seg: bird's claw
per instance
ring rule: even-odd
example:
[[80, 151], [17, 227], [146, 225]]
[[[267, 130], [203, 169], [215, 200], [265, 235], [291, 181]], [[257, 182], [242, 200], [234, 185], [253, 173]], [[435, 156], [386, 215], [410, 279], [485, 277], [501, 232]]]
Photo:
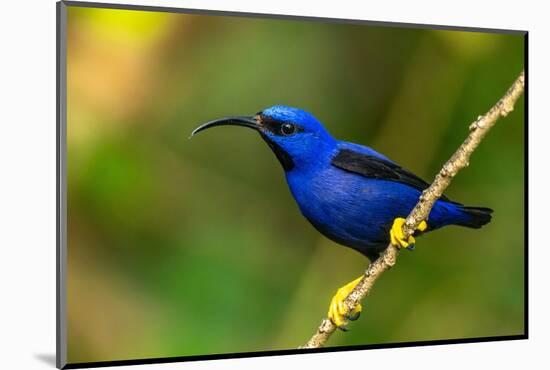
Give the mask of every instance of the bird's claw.
[[356, 321], [360, 316], [362, 307], [359, 303], [351, 312], [344, 302], [346, 298], [349, 294], [362, 278], [362, 276], [338, 289], [336, 293], [333, 297], [330, 304], [328, 314], [329, 319], [342, 331], [348, 331], [347, 324], [351, 321]]
[[[415, 239], [412, 235], [405, 239], [402, 227], [405, 222], [405, 218], [396, 218], [393, 223], [392, 227], [390, 231], [390, 239], [392, 245], [398, 248], [406, 248], [410, 250], [414, 250]], [[426, 230], [428, 226], [426, 222], [423, 219], [416, 229], [421, 232]]]

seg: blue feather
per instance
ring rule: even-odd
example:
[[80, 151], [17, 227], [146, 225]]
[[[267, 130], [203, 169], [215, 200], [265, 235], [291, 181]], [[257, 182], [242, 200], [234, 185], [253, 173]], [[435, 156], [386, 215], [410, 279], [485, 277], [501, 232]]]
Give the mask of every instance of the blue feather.
[[[283, 165], [289, 188], [303, 215], [319, 232], [338, 243], [356, 249], [371, 259], [376, 258], [389, 242], [389, 232], [395, 218], [407, 216], [416, 204], [423, 190], [428, 184], [410, 172], [400, 167], [385, 156], [366, 146], [353, 143], [336, 140], [312, 114], [300, 109], [279, 105], [265, 109], [254, 117], [234, 117], [210, 122], [200, 127], [195, 132], [217, 125], [236, 124], [256, 129], [273, 150]], [[492, 209], [478, 207], [467, 207], [443, 197], [434, 204], [427, 221], [428, 227], [427, 232], [449, 225], [457, 225], [478, 228], [490, 221]]]
[[[260, 113], [280, 122], [290, 122], [299, 126], [303, 131], [292, 136], [282, 136], [275, 133], [262, 133], [290, 155], [297, 166], [286, 172], [286, 179], [291, 192], [305, 218], [322, 234], [338, 243], [355, 249], [372, 258], [385, 248], [389, 241], [389, 231], [395, 218], [407, 216], [418, 201], [421, 191], [409, 185], [394, 181], [367, 177], [332, 166], [331, 161], [343, 148], [395, 164], [387, 157], [366, 146], [334, 139], [314, 116], [300, 109], [282, 106], [274, 106]], [[428, 218], [428, 231], [432, 231], [448, 225], [464, 225], [475, 224], [475, 218], [466, 207], [451, 201], [437, 200]], [[490, 219], [490, 215], [482, 219], [487, 223]]]

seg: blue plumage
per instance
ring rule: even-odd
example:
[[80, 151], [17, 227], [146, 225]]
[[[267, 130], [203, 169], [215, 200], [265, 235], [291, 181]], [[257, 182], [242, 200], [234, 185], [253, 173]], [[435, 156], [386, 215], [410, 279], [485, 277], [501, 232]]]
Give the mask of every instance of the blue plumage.
[[[368, 147], [334, 139], [314, 116], [300, 109], [284, 106], [273, 106], [252, 117], [231, 117], [207, 123], [195, 130], [193, 134], [209, 127], [223, 125], [239, 125], [254, 128], [270, 146], [283, 166], [289, 188], [302, 213], [319, 232], [338, 243], [358, 250], [371, 259], [376, 258], [389, 242], [389, 231], [395, 218], [407, 216], [417, 202], [422, 190], [428, 186], [424, 181], [381, 154]], [[478, 228], [490, 221], [492, 209], [478, 207], [467, 207], [443, 197], [434, 206], [427, 221], [429, 231], [452, 224]]]

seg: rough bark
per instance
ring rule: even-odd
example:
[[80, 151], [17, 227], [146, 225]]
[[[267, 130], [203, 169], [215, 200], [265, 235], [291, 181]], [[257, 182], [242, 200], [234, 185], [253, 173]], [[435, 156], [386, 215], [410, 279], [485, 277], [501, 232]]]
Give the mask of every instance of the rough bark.
[[[522, 71], [519, 76], [506, 93], [487, 113], [477, 118], [469, 127], [470, 132], [466, 139], [438, 173], [430, 187], [423, 191], [415, 207], [408, 216], [402, 228], [406, 238], [412, 234], [422, 220], [426, 220], [436, 200], [440, 197], [451, 182], [453, 178], [460, 170], [469, 165], [470, 156], [500, 117], [504, 117], [513, 110], [515, 103], [524, 91], [524, 72]], [[370, 264], [362, 279], [347, 297], [344, 302], [350, 312], [369, 294], [376, 281], [384, 272], [395, 265], [399, 252], [397, 248], [389, 244], [387, 248], [378, 259]], [[323, 347], [332, 334], [338, 328], [326, 317], [315, 333], [307, 343], [299, 348], [318, 348]]]

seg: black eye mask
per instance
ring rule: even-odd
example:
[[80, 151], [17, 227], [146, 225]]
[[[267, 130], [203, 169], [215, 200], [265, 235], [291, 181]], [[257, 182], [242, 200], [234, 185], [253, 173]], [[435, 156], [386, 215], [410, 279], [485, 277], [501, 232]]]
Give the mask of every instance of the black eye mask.
[[303, 127], [299, 126], [292, 122], [276, 120], [271, 117], [260, 114], [259, 115], [262, 127], [266, 129], [275, 135], [280, 136], [289, 136], [304, 131]]

